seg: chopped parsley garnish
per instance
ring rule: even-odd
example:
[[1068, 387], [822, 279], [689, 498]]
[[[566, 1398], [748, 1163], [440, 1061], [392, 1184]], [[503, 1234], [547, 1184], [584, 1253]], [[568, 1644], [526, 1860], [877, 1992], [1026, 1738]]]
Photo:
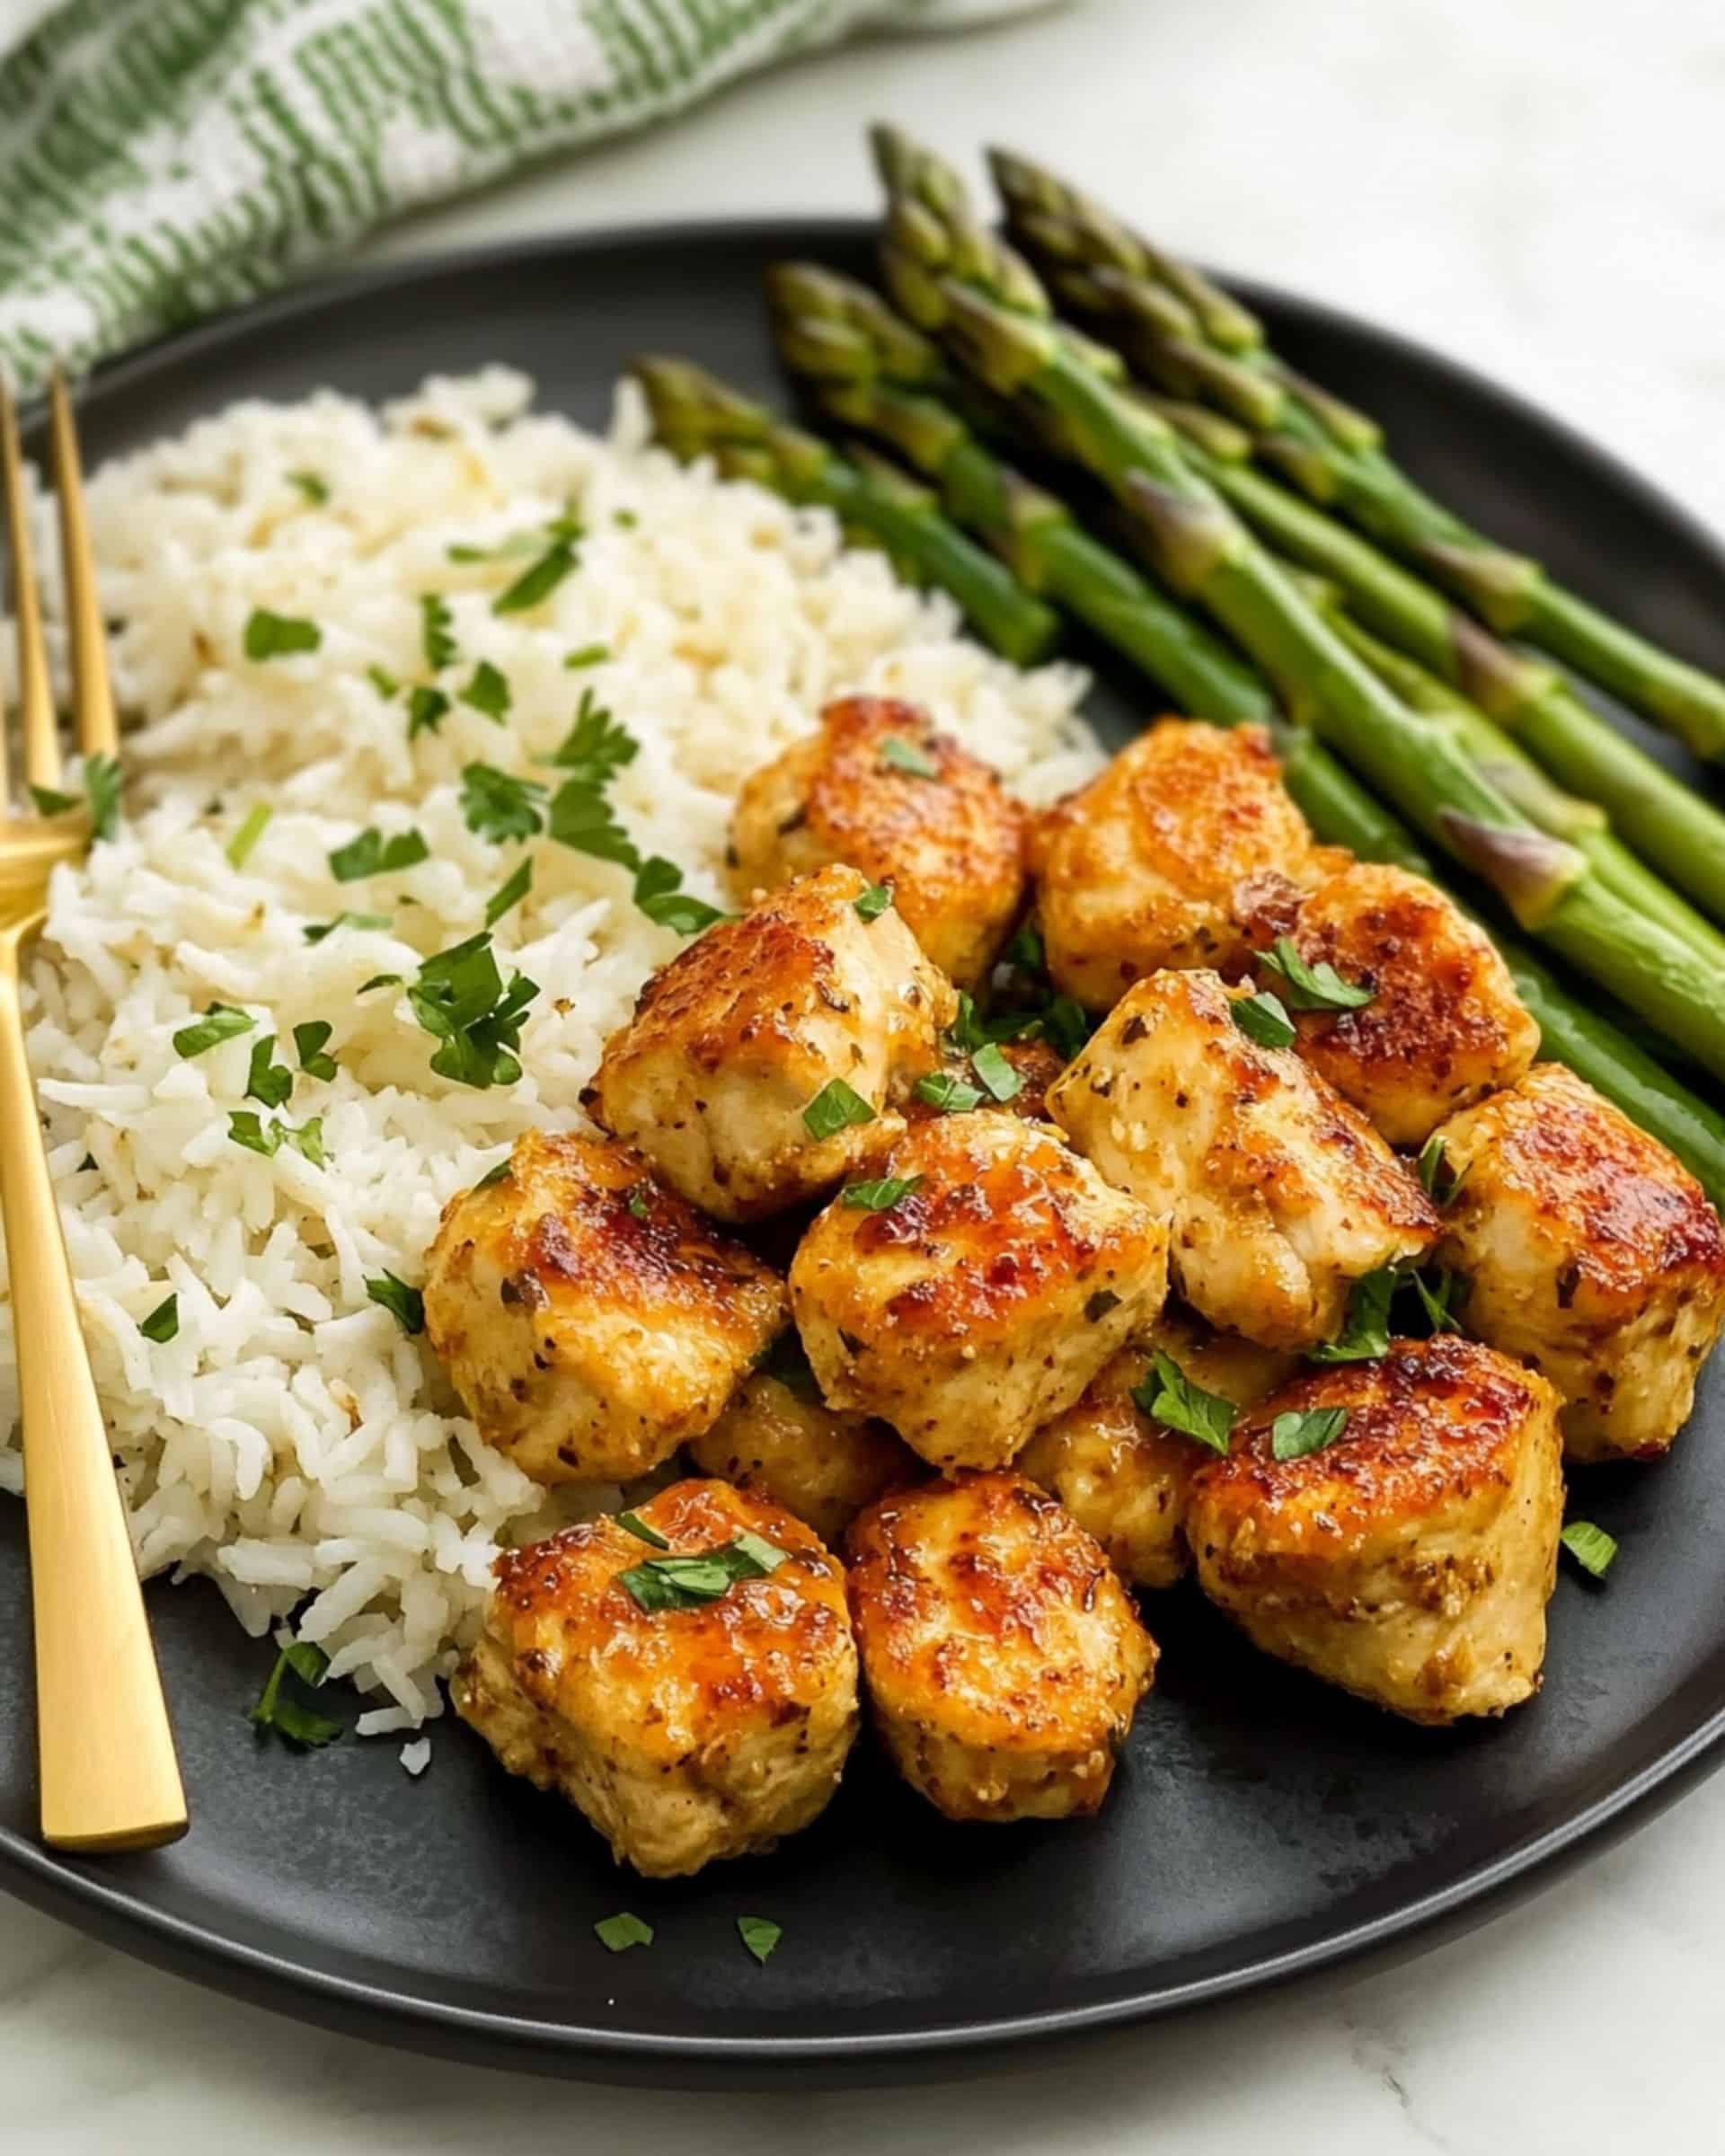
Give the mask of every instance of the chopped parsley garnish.
[[641, 864], [634, 878], [633, 897], [637, 907], [652, 922], [684, 935], [693, 935], [730, 916], [724, 911], [682, 890], [683, 870], [664, 857], [652, 856]]
[[573, 780], [601, 789], [638, 755], [639, 743], [615, 718], [610, 709], [600, 702], [590, 685], [584, 687], [571, 729], [549, 761], [559, 769], [570, 772]]
[[634, 871], [641, 866], [640, 853], [618, 819], [606, 794], [583, 779], [571, 779], [561, 787], [550, 804], [547, 821], [548, 835], [560, 844], [598, 859], [616, 862]]
[[330, 870], [336, 880], [345, 883], [409, 868], [429, 858], [429, 846], [417, 828], [389, 836], [375, 827], [368, 827], [348, 844], [331, 852], [327, 857]]
[[885, 1178], [846, 1185], [840, 1193], [840, 1203], [848, 1208], [875, 1213], [889, 1211], [921, 1185], [925, 1179], [919, 1174], [906, 1178]]
[[226, 857], [236, 870], [243, 867], [275, 813], [270, 804], [260, 802], [253, 805], [226, 848]]
[[1462, 1329], [1451, 1308], [1462, 1284], [1462, 1275], [1440, 1269], [1429, 1282], [1422, 1271], [1416, 1268], [1408, 1277], [1435, 1332], [1459, 1332]]
[[1131, 1398], [1143, 1412], [1168, 1428], [1190, 1438], [1224, 1456], [1228, 1453], [1230, 1436], [1238, 1411], [1234, 1404], [1222, 1396], [1208, 1392], [1184, 1373], [1175, 1360], [1162, 1349], [1153, 1352], [1153, 1373], [1131, 1391]]
[[891, 907], [894, 902], [893, 888], [889, 882], [871, 886], [854, 901], [854, 910], [865, 923], [871, 923]]
[[33, 802], [40, 814], [48, 817], [54, 817], [68, 813], [80, 806], [80, 796], [67, 794], [45, 786], [31, 783], [28, 788]]
[[299, 490], [310, 504], [322, 507], [330, 498], [330, 490], [326, 482], [316, 473], [307, 470], [289, 471], [285, 475], [287, 481]]
[[511, 1167], [511, 1159], [506, 1155], [478, 1179], [473, 1188], [477, 1190], [493, 1187], [509, 1177]]
[[355, 994], [364, 995], [384, 985], [400, 985], [403, 984], [403, 976], [396, 973], [382, 973], [369, 977], [367, 981], [361, 984]]
[[138, 1330], [144, 1338], [156, 1344], [166, 1344], [177, 1337], [179, 1327], [177, 1294], [172, 1292], [160, 1304], [140, 1321]]
[[1376, 988], [1346, 981], [1328, 961], [1307, 962], [1289, 936], [1278, 937], [1271, 950], [1260, 955], [1263, 966], [1282, 978], [1284, 1001], [1291, 1010], [1312, 1012], [1351, 1010], [1363, 1007], [1376, 1000]]
[[273, 1732], [296, 1748], [317, 1748], [334, 1741], [341, 1735], [341, 1724], [312, 1711], [283, 1687], [289, 1674], [305, 1687], [314, 1689], [322, 1683], [329, 1661], [322, 1649], [308, 1641], [289, 1641], [280, 1651], [258, 1701], [250, 1710], [249, 1719], [261, 1732]]
[[451, 707], [449, 698], [441, 689], [420, 684], [411, 690], [408, 709], [408, 738], [411, 742], [424, 731], [437, 732]]
[[1276, 1416], [1271, 1427], [1271, 1450], [1274, 1460], [1285, 1462], [1304, 1457], [1326, 1448], [1342, 1436], [1349, 1420], [1349, 1409], [1339, 1407], [1287, 1412]]
[[1454, 1200], [1464, 1180], [1466, 1171], [1452, 1169], [1447, 1160], [1446, 1142], [1441, 1135], [1434, 1134], [1426, 1143], [1418, 1158], [1418, 1174], [1423, 1188], [1439, 1208], [1445, 1208]]
[[1560, 1541], [1564, 1548], [1586, 1571], [1597, 1579], [1604, 1579], [1618, 1552], [1618, 1542], [1605, 1531], [1591, 1522], [1571, 1521], [1561, 1529]]
[[1343, 1328], [1334, 1339], [1310, 1350], [1310, 1360], [1323, 1363], [1342, 1363], [1376, 1358], [1388, 1352], [1391, 1306], [1399, 1278], [1395, 1267], [1383, 1267], [1361, 1277], [1353, 1283]]
[[972, 1067], [986, 1090], [995, 1101], [1003, 1104], [1015, 1098], [1022, 1090], [1023, 1081], [1022, 1075], [1008, 1060], [998, 1045], [989, 1041], [975, 1051], [972, 1059]]
[[195, 1058], [222, 1042], [251, 1031], [257, 1021], [247, 1012], [215, 1001], [208, 1005], [202, 1018], [178, 1029], [172, 1036], [172, 1047], [181, 1058]]
[[467, 827], [497, 844], [531, 837], [543, 829], [545, 787], [539, 782], [518, 777], [479, 761], [463, 766], [461, 805]]
[[650, 1946], [655, 1938], [653, 1927], [632, 1913], [625, 1911], [596, 1922], [593, 1929], [601, 1944], [613, 1953], [618, 1953], [638, 1945]]
[[413, 1338], [424, 1330], [424, 1311], [422, 1291], [402, 1281], [392, 1272], [386, 1269], [380, 1277], [367, 1277], [365, 1283], [369, 1299], [387, 1310], [395, 1319], [404, 1334]]
[[345, 928], [365, 931], [380, 931], [389, 929], [393, 924], [391, 915], [372, 913], [344, 911], [327, 923], [306, 923], [301, 932], [307, 944], [319, 944], [337, 931]]
[[983, 1091], [951, 1073], [939, 1072], [926, 1074], [917, 1081], [914, 1090], [918, 1099], [942, 1113], [968, 1112], [977, 1108], [984, 1098]]
[[595, 642], [579, 648], [565, 656], [563, 666], [566, 670], [579, 670], [608, 661], [611, 656], [610, 648], [604, 643]]
[[783, 1937], [783, 1927], [762, 1916], [738, 1916], [736, 1922], [739, 1934], [746, 1948], [760, 1964], [765, 1965]]
[[293, 1029], [293, 1036], [301, 1071], [317, 1079], [331, 1080], [336, 1076], [338, 1067], [333, 1058], [323, 1052], [333, 1029], [330, 1021], [315, 1021], [296, 1024]]
[[888, 736], [881, 741], [879, 753], [880, 763], [884, 766], [920, 779], [933, 780], [940, 776], [938, 766], [913, 742], [898, 736]]
[[491, 661], [480, 660], [471, 678], [459, 693], [459, 701], [478, 711], [498, 724], [502, 724], [513, 702], [508, 678]]
[[524, 859], [514, 872], [488, 901], [483, 913], [487, 928], [492, 927], [529, 893], [533, 879], [533, 862], [530, 857]]
[[1043, 1036], [1067, 1062], [1074, 1059], [1090, 1038], [1097, 1022], [1075, 998], [1062, 993], [1051, 996], [1039, 1020]]
[[1017, 931], [1007, 946], [1004, 955], [1005, 963], [1022, 971], [1040, 975], [1045, 972], [1046, 958], [1043, 937], [1033, 928], [1025, 925]]
[[268, 1108], [280, 1107], [288, 1098], [294, 1084], [293, 1075], [287, 1066], [273, 1062], [276, 1037], [272, 1034], [260, 1038], [254, 1043], [251, 1052], [245, 1097], [258, 1100]]
[[637, 1184], [629, 1190], [626, 1199], [626, 1208], [633, 1218], [641, 1222], [647, 1222], [650, 1216], [645, 1185]]
[[616, 1578], [643, 1611], [692, 1609], [721, 1597], [738, 1580], [769, 1577], [787, 1558], [786, 1551], [746, 1530], [739, 1533], [730, 1543], [699, 1554], [667, 1556], [648, 1560], [616, 1575]]
[[266, 1122], [252, 1110], [239, 1110], [229, 1113], [229, 1137], [234, 1144], [272, 1159], [287, 1143], [314, 1165], [324, 1166], [326, 1158], [323, 1143], [322, 1118], [314, 1116], [296, 1128], [279, 1118]]
[[613, 522], [616, 526], [625, 529], [634, 529], [639, 521], [638, 513], [632, 509], [623, 507], [613, 513]]
[[800, 1336], [794, 1326], [788, 1327], [755, 1358], [753, 1370], [777, 1382], [801, 1398], [819, 1399], [818, 1387]]
[[281, 615], [264, 608], [256, 608], [249, 616], [243, 633], [243, 649], [247, 659], [257, 661], [316, 650], [323, 641], [320, 626], [309, 620]]
[[618, 1524], [637, 1539], [660, 1551], [668, 1551], [671, 1547], [668, 1539], [649, 1525], [632, 1510], [624, 1510], [615, 1515]]
[[117, 756], [99, 753], [87, 758], [83, 768], [83, 779], [92, 817], [94, 836], [106, 841], [113, 840], [118, 828], [123, 780], [120, 764]]
[[802, 1118], [810, 1136], [821, 1141], [849, 1127], [862, 1126], [875, 1119], [875, 1109], [842, 1078], [834, 1078], [804, 1107]]
[[492, 612], [499, 615], [527, 611], [543, 602], [577, 567], [577, 557], [571, 538], [561, 537], [553, 541], [527, 569], [492, 601]]
[[479, 1089], [514, 1082], [521, 1074], [516, 1055], [526, 1010], [539, 993], [537, 985], [518, 971], [505, 985], [492, 950], [490, 932], [483, 932], [424, 960], [407, 994], [420, 1024], [440, 1042], [430, 1061], [436, 1074]]
[[399, 692], [402, 685], [399, 679], [381, 665], [374, 663], [367, 667], [367, 676], [381, 696], [386, 701], [393, 699]]
[[421, 646], [427, 662], [432, 670], [438, 671], [452, 664], [457, 654], [457, 645], [451, 631], [452, 611], [447, 600], [439, 594], [429, 593], [421, 596], [420, 602], [421, 615]]
[[528, 556], [538, 552], [544, 543], [542, 535], [533, 531], [512, 534], [490, 546], [472, 543], [454, 543], [446, 547], [446, 556], [451, 562], [471, 564]]
[[1293, 1044], [1297, 1033], [1282, 1002], [1270, 991], [1260, 991], [1252, 994], [1230, 1000], [1231, 1013], [1234, 1025], [1252, 1040], [1265, 1047], [1280, 1048]]

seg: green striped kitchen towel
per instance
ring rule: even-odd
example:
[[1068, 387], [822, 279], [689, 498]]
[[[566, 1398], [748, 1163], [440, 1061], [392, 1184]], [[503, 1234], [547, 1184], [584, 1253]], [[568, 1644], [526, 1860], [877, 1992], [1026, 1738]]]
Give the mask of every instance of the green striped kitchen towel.
[[0, 59], [0, 367], [29, 387], [56, 355], [76, 367], [268, 289], [401, 212], [490, 181], [527, 161], [668, 115], [739, 75], [864, 28], [937, 27], [1016, 11], [1039, 0], [0, 0], [0, 22], [28, 20]]

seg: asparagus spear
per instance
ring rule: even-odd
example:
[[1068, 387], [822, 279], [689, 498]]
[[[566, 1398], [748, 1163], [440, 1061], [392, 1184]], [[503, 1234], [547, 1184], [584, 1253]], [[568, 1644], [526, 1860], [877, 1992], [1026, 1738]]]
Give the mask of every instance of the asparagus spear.
[[877, 137], [878, 159], [894, 193], [882, 260], [896, 294], [915, 298], [920, 326], [936, 331], [950, 355], [995, 393], [1045, 406], [1088, 464], [1142, 520], [1162, 579], [1209, 610], [1302, 709], [1319, 735], [1431, 837], [1487, 880], [1519, 921], [1715, 1073], [1725, 1076], [1725, 978], [1685, 941], [1638, 916], [1597, 879], [1578, 849], [1541, 831], [1479, 773], [1451, 717], [1411, 712], [1349, 650], [1183, 455], [1169, 423], [1103, 377], [1050, 316], [1027, 264], [999, 270], [1002, 243], [973, 243], [974, 221], [951, 209], [962, 183], [899, 136]]
[[[969, 422], [979, 402], [944, 376], [939, 349], [864, 286], [814, 265], [786, 262], [768, 270], [767, 289], [778, 348], [791, 371], [813, 388], [823, 411], [847, 428], [881, 437], [940, 489], [948, 513], [999, 552], [1026, 585], [1084, 619], [1101, 637], [1123, 647], [1196, 715], [1229, 721], [1268, 715], [1273, 702], [1264, 684], [1213, 637], [1194, 651], [1192, 619], [1114, 554], [1080, 533], [1065, 507], [990, 455]], [[1373, 670], [1416, 709], [1453, 713], [1466, 745], [1485, 774], [1544, 831], [1575, 843], [1608, 885], [1645, 915], [1694, 943], [1711, 962], [1725, 969], [1725, 939], [1643, 867], [1611, 833], [1603, 809], [1558, 791], [1508, 736], [1463, 696], [1331, 611], [1331, 625]], [[1434, 593], [1433, 603], [1446, 623], [1454, 610]], [[999, 425], [998, 412], [982, 408], [979, 421]]]
[[1497, 545], [1427, 494], [1384, 453], [1376, 426], [1287, 367], [1263, 343], [1261, 327], [1235, 302], [1224, 315], [1194, 294], [1215, 290], [1079, 193], [1028, 160], [996, 151], [990, 159], [1013, 234], [1051, 271], [1063, 301], [1118, 328], [1133, 358], [1175, 393], [1217, 401], [1261, 433], [1262, 453], [1316, 501], [1338, 505], [1351, 519], [1436, 578], [1501, 634], [1522, 634], [1677, 733], [1700, 756], [1725, 757], [1725, 683], [1659, 649], [1554, 582], [1535, 561]]
[[978, 633], [1001, 654], [1022, 666], [1048, 657], [1059, 634], [1059, 619], [1047, 606], [940, 513], [933, 493], [880, 459], [842, 457], [818, 438], [790, 426], [696, 366], [672, 358], [645, 358], [634, 363], [659, 438], [680, 459], [711, 455], [728, 476], [750, 478], [795, 502], [833, 508], [848, 531], [880, 543], [910, 580], [934, 585], [951, 593]]

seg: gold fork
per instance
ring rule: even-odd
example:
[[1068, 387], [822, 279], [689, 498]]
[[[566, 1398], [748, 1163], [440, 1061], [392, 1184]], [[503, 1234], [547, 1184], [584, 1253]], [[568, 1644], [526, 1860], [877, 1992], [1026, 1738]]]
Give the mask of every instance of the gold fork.
[[[24, 1441], [37, 1678], [41, 1832], [49, 1844], [91, 1852], [159, 1846], [185, 1832], [188, 1814], [127, 1526], [85, 1348], [24, 1047], [19, 979], [22, 952], [43, 918], [50, 870], [87, 850], [92, 819], [40, 799], [45, 816], [13, 811], [4, 713], [0, 711], [0, 1211], [8, 1254]], [[57, 373], [49, 400], [78, 744], [85, 759], [118, 756], [118, 741], [69, 398]], [[12, 558], [24, 782], [52, 797], [62, 784], [60, 750], [29, 537], [17, 426], [11, 399], [0, 384], [0, 470]]]

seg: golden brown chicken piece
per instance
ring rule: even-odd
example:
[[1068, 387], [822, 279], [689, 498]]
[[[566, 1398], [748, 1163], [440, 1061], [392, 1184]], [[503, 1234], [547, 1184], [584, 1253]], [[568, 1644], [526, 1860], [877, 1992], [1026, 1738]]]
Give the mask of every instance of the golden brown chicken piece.
[[804, 1522], [830, 1546], [836, 1546], [858, 1512], [890, 1488], [920, 1480], [927, 1471], [885, 1424], [827, 1408], [812, 1384], [796, 1388], [764, 1369], [746, 1380], [718, 1422], [687, 1447], [691, 1460], [703, 1471], [770, 1498]]
[[530, 1131], [516, 1143], [506, 1174], [450, 1200], [429, 1253], [423, 1296], [427, 1337], [483, 1437], [540, 1482], [624, 1478], [645, 1471], [716, 1420], [738, 1382], [782, 1327], [786, 1311], [784, 1285], [774, 1272], [654, 1180], [644, 1157], [615, 1141]]
[[1050, 1113], [1105, 1177], [1172, 1224], [1170, 1266], [1177, 1289], [1213, 1325], [1267, 1346], [1297, 1350], [1331, 1338], [1342, 1323], [1352, 1283], [1367, 1273], [1420, 1253], [1436, 1239], [1438, 1217], [1416, 1180], [1362, 1117], [1289, 1048], [1260, 1047], [1233, 1016], [1246, 990], [1231, 991], [1213, 972], [1158, 973], [1130, 990], [1049, 1094]]
[[1164, 1426], [1147, 1410], [1161, 1390], [1154, 1350], [1160, 1348], [1199, 1386], [1240, 1406], [1249, 1405], [1287, 1374], [1293, 1361], [1164, 1310], [1146, 1344], [1130, 1344], [1107, 1364], [1074, 1406], [1039, 1427], [1013, 1463], [1017, 1471], [1050, 1492], [1103, 1550], [1123, 1579], [1134, 1586], [1155, 1590], [1172, 1586], [1189, 1567], [1184, 1521], [1191, 1480], [1210, 1454], [1200, 1441]]
[[1544, 1371], [1565, 1399], [1561, 1418], [1568, 1456], [1574, 1462], [1663, 1454], [1690, 1414], [1699, 1368], [1725, 1327], [1725, 1228], [1698, 1183], [1670, 1153], [1562, 1065], [1539, 1064], [1520, 1083], [1443, 1126], [1444, 1171], [1463, 1180], [1446, 1207], [1438, 1261], [1464, 1277], [1458, 1312], [1469, 1332]]
[[1519, 1080], [1537, 1052], [1540, 1030], [1519, 1000], [1507, 967], [1486, 935], [1430, 882], [1393, 866], [1354, 862], [1323, 879], [1310, 894], [1270, 898], [1252, 911], [1250, 884], [1237, 893], [1251, 941], [1261, 953], [1275, 953], [1283, 937], [1309, 966], [1329, 966], [1348, 988], [1371, 991], [1371, 1001], [1355, 1009], [1301, 1009], [1299, 986], [1261, 956], [1255, 969], [1260, 985], [1276, 994], [1294, 1017], [1300, 1053], [1394, 1145], [1419, 1145], [1446, 1116]]
[[851, 1604], [874, 1721], [904, 1778], [950, 1819], [995, 1821], [1090, 1814], [1101, 1807], [1138, 1701], [1152, 1683], [1157, 1653], [1101, 1550], [1047, 1493], [1012, 1472], [960, 1475], [885, 1498], [858, 1519], [849, 1537]]
[[928, 959], [964, 986], [981, 983], [1017, 912], [1024, 884], [1023, 851], [1028, 816], [989, 767], [935, 729], [922, 707], [888, 697], [856, 694], [827, 705], [817, 730], [752, 775], [739, 795], [731, 831], [732, 882], [744, 903], [792, 878], [837, 861], [862, 870], [873, 884], [891, 884], [898, 910]]
[[[1207, 1462], [1194, 1477], [1187, 1525], [1200, 1586], [1261, 1648], [1414, 1721], [1435, 1724], [1504, 1711], [1537, 1690], [1545, 1642], [1545, 1606], [1553, 1584], [1563, 1498], [1555, 1392], [1546, 1381], [1481, 1344], [1444, 1334], [1424, 1342], [1397, 1341], [1381, 1360], [1342, 1365], [1296, 1380], [1261, 1401], [1236, 1426], [1231, 1456]], [[1274, 1457], [1277, 1428], [1325, 1409], [1345, 1410], [1346, 1423], [1331, 1442], [1300, 1457]]]
[[923, 956], [896, 909], [866, 919], [856, 908], [868, 880], [852, 867], [832, 866], [788, 884], [738, 921], [712, 927], [645, 985], [631, 1021], [608, 1041], [595, 1080], [581, 1099], [600, 1124], [642, 1147], [663, 1177], [694, 1204], [726, 1221], [750, 1221], [825, 1193], [880, 1134], [867, 1127], [940, 1059], [940, 1035], [957, 1010], [953, 990]]
[[1132, 982], [1160, 969], [1206, 967], [1231, 975], [1244, 967], [1249, 949], [1233, 911], [1234, 886], [1256, 871], [1273, 870], [1296, 886], [1314, 882], [1334, 854], [1322, 853], [1283, 786], [1266, 734], [1256, 727], [1222, 728], [1173, 718], [1160, 720], [1119, 754], [1093, 782], [1046, 813], [1032, 829], [1029, 849], [1049, 971], [1057, 985], [1096, 1012], [1109, 1011]]
[[1018, 1080], [1018, 1090], [1006, 1102], [996, 1101], [978, 1082], [969, 1056], [949, 1054], [940, 1071], [919, 1083], [903, 1105], [902, 1113], [907, 1123], [926, 1121], [953, 1110], [945, 1105], [955, 1098], [948, 1085], [958, 1088], [957, 1101], [963, 1105], [971, 1094], [980, 1096], [974, 1104], [990, 1109], [998, 1107], [1024, 1121], [1046, 1123], [1048, 1091], [1066, 1068], [1066, 1058], [1045, 1040], [1033, 1038], [999, 1043], [1000, 1053]]
[[1159, 1220], [1109, 1186], [1050, 1129], [980, 1109], [913, 1127], [865, 1164], [865, 1180], [908, 1184], [898, 1200], [879, 1210], [862, 1209], [842, 1194], [812, 1224], [791, 1267], [795, 1322], [827, 1404], [886, 1419], [918, 1454], [937, 1465], [998, 1466], [1011, 1460], [1039, 1424], [1069, 1405], [1125, 1339], [1155, 1318], [1165, 1294], [1166, 1230]]
[[[677, 1482], [639, 1507], [635, 1516], [670, 1548], [643, 1542], [614, 1519], [593, 1520], [500, 1556], [481, 1637], [451, 1683], [456, 1710], [483, 1736], [507, 1769], [567, 1798], [610, 1842], [615, 1858], [649, 1877], [686, 1877], [712, 1860], [759, 1852], [817, 1818], [834, 1792], [858, 1727], [857, 1663], [841, 1567], [809, 1530], [782, 1508], [717, 1481]], [[665, 1558], [722, 1550], [742, 1533], [764, 1540], [766, 1573], [735, 1578], [718, 1596], [679, 1606], [641, 1606], [629, 1576], [646, 1570], [645, 1594], [666, 1577], [653, 1568]]]

